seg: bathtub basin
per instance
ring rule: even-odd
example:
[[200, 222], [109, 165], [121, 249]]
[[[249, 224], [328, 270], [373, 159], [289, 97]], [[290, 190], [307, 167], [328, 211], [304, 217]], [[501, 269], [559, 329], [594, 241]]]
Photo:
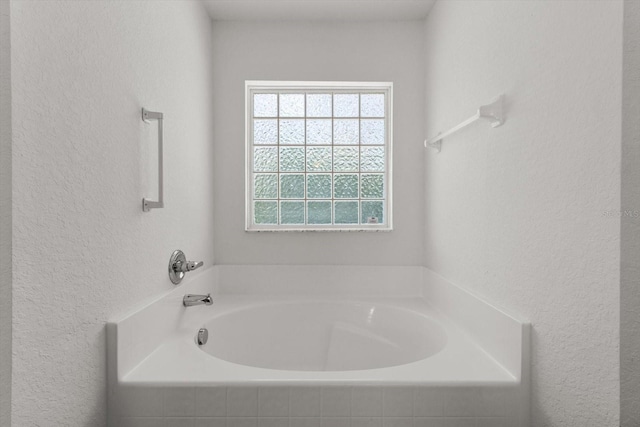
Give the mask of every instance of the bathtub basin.
[[366, 302], [283, 302], [243, 308], [214, 318], [204, 324], [209, 333], [209, 341], [200, 349], [214, 357], [238, 364], [262, 368], [299, 371], [343, 371], [381, 368], [406, 364], [430, 357], [443, 349], [447, 341], [445, 331], [441, 324], [430, 316], [400, 307]]
[[[262, 297], [234, 295], [221, 295], [209, 306], [192, 307], [185, 310], [185, 317], [179, 320], [180, 326], [146, 357], [128, 371], [121, 370], [121, 381], [130, 384], [174, 385], [179, 384], [219, 385], [264, 384], [490, 384], [514, 384], [519, 380], [478, 346], [455, 324], [420, 298], [316, 297], [312, 299], [295, 296]], [[197, 330], [203, 326], [209, 329], [209, 339], [205, 347], [196, 344]]]

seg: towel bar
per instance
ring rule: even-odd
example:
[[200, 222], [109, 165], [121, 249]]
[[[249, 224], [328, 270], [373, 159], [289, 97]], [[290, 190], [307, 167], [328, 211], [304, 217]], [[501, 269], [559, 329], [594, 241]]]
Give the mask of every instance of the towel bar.
[[500, 95], [489, 104], [480, 106], [476, 114], [458, 125], [443, 133], [440, 133], [434, 137], [424, 141], [425, 148], [429, 147], [434, 148], [437, 152], [441, 152], [442, 141], [444, 138], [452, 134], [482, 118], [489, 120], [493, 128], [500, 126], [504, 123], [504, 114], [503, 109], [504, 95]]

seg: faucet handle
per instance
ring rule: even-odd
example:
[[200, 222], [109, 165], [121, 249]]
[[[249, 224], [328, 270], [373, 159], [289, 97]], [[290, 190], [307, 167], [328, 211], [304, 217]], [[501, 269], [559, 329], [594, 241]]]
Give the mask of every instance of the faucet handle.
[[187, 261], [185, 256], [183, 252], [179, 250], [173, 252], [169, 262], [169, 276], [171, 281], [176, 285], [180, 283], [184, 276], [186, 272], [194, 270], [203, 266], [203, 261], [196, 262], [192, 261]]
[[194, 270], [203, 266], [203, 261], [196, 262], [192, 261], [188, 261], [187, 263], [186, 261], [185, 271], [190, 271]]

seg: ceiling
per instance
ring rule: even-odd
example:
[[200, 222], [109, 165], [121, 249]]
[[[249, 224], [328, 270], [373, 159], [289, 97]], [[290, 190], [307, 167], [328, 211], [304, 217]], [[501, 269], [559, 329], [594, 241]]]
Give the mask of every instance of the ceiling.
[[386, 21], [409, 20], [424, 20], [436, 0], [202, 0], [212, 20], [276, 21]]

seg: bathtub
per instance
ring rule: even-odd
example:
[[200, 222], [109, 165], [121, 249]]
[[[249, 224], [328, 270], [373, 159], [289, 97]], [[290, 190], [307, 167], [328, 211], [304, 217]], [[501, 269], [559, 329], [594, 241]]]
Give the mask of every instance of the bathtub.
[[[373, 272], [358, 271], [358, 267], [335, 267], [323, 272], [318, 267], [274, 268], [258, 266], [220, 266], [209, 270], [167, 296], [108, 325], [110, 371], [109, 418], [111, 426], [148, 426], [183, 421], [187, 425], [239, 427], [280, 426], [428, 426], [446, 419], [455, 424], [518, 427], [527, 425], [528, 411], [526, 356], [527, 326], [419, 268], [383, 268]], [[186, 293], [210, 293], [215, 296], [213, 306], [181, 307], [181, 297]], [[325, 278], [324, 293], [314, 292], [318, 285], [298, 280], [310, 275]], [[337, 290], [332, 277], [364, 276]], [[208, 343], [199, 346], [196, 339], [199, 328], [208, 329]], [[272, 277], [273, 284], [265, 283], [264, 277]], [[287, 290], [286, 282], [299, 284]]]

